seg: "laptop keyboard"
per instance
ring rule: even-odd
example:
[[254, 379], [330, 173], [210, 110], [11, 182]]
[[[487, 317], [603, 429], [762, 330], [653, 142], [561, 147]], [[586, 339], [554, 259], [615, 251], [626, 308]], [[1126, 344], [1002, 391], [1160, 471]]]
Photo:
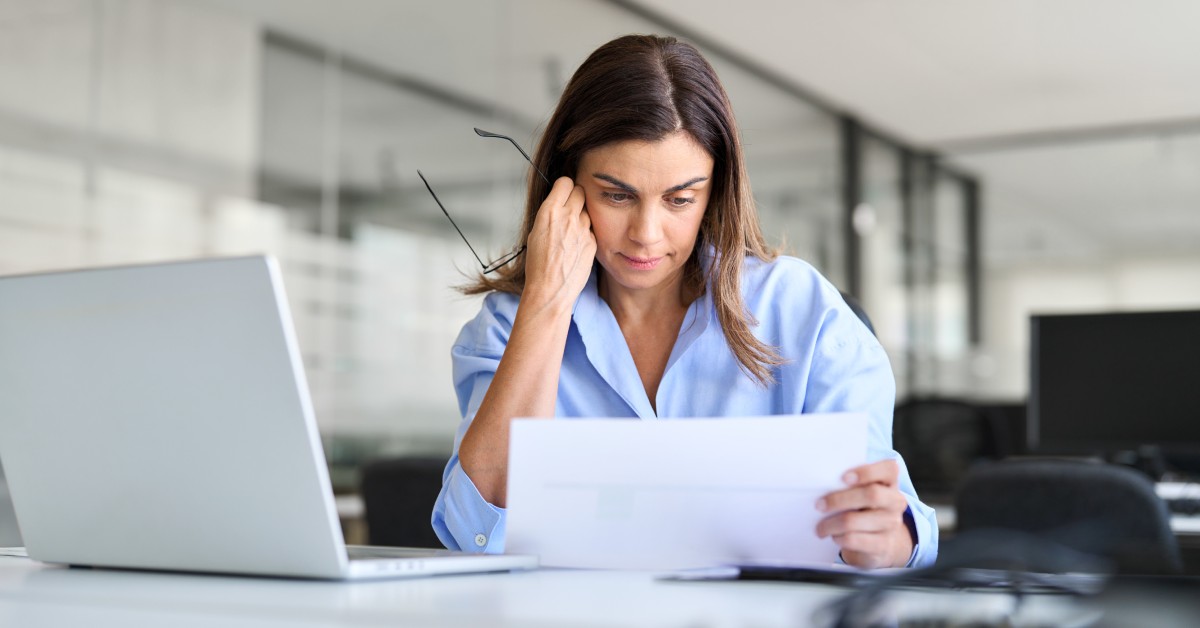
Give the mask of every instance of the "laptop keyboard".
[[371, 559], [424, 558], [438, 556], [448, 556], [459, 555], [460, 553], [445, 549], [377, 546], [349, 545], [346, 548], [348, 556], [351, 560]]

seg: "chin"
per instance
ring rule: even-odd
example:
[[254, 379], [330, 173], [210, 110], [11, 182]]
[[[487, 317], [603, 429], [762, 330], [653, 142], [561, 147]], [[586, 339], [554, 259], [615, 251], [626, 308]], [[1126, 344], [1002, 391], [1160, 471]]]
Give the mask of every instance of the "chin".
[[625, 262], [618, 257], [614, 262], [617, 267], [616, 273], [610, 264], [601, 263], [601, 267], [609, 280], [625, 289], [632, 290], [652, 288], [669, 279], [678, 269], [675, 265], [670, 263], [671, 259], [666, 259], [656, 268], [645, 271], [640, 271], [622, 267]]

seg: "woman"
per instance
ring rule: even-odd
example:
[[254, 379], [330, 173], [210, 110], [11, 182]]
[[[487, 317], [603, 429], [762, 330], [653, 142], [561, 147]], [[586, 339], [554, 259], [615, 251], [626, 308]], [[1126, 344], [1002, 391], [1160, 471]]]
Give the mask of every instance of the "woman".
[[453, 349], [455, 387], [464, 417], [433, 516], [434, 529], [448, 548], [502, 552], [509, 425], [513, 417], [637, 416], [647, 420], [661, 417], [773, 415], [846, 411], [867, 412], [870, 417], [869, 464], [845, 472], [845, 488], [825, 495], [816, 505], [825, 514], [815, 533], [835, 540], [846, 563], [868, 568], [932, 564], [937, 552], [937, 529], [932, 510], [919, 501], [890, 438], [895, 384], [885, 353], [832, 286], [804, 261], [776, 255], [765, 243], [750, 194], [739, 138], [730, 103], [713, 70], [694, 47], [671, 38], [627, 35], [598, 48], [576, 71], [549, 122], [533, 161], [555, 182], [532, 176], [520, 242], [527, 251], [493, 277], [481, 276], [466, 292], [487, 294], [480, 314], [463, 329]]

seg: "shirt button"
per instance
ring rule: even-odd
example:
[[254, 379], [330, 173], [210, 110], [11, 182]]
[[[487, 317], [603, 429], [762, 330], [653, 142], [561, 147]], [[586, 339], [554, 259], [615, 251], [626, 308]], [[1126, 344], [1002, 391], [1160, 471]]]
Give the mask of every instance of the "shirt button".
[[475, 535], [474, 540], [477, 547], [484, 547], [487, 543], [487, 537], [482, 533]]

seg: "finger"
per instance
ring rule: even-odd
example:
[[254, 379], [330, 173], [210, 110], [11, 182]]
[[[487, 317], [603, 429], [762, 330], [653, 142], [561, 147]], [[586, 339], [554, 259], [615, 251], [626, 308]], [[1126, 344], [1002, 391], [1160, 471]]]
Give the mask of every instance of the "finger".
[[576, 187], [572, 179], [564, 176], [557, 179], [552, 186], [550, 191], [546, 198], [543, 202], [541, 208], [550, 207], [552, 208], [564, 206], [573, 193]]
[[837, 544], [841, 551], [843, 559], [849, 564], [861, 567], [873, 568], [886, 565], [889, 551], [889, 542], [885, 534], [856, 532], [833, 537], [833, 541]]
[[574, 213], [579, 213], [583, 211], [585, 206], [585, 195], [583, 187], [578, 185], [575, 185], [569, 196], [564, 203], [564, 206], [574, 211]]
[[819, 538], [832, 537], [853, 533], [876, 533], [891, 532], [898, 526], [903, 526], [903, 518], [896, 512], [880, 510], [866, 510], [839, 513], [825, 518], [818, 522], [816, 531]]
[[903, 510], [907, 507], [907, 501], [903, 494], [896, 488], [880, 484], [867, 484], [829, 493], [821, 497], [815, 505], [820, 512], [836, 512], [866, 509], [879, 509], [892, 511]]
[[890, 486], [896, 486], [899, 474], [899, 466], [894, 459], [887, 459], [853, 468], [843, 474], [842, 480], [850, 486], [874, 483], [880, 483]]

